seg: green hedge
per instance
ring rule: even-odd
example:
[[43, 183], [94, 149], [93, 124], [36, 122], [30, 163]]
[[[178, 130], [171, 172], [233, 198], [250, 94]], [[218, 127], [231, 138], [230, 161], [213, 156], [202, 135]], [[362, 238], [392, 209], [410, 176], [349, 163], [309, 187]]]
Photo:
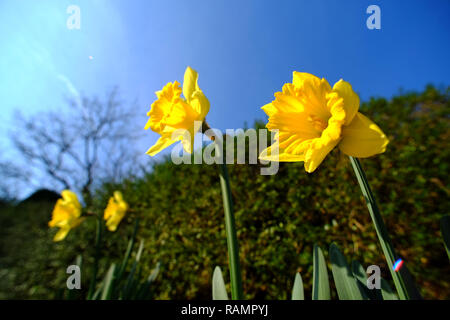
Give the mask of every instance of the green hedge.
[[[312, 281], [312, 253], [314, 242], [326, 249], [331, 242], [337, 243], [347, 258], [359, 260], [365, 268], [372, 264], [380, 264], [384, 276], [393, 286], [366, 207], [347, 157], [334, 150], [313, 174], [306, 174], [301, 163], [281, 163], [278, 174], [271, 176], [260, 175], [260, 165], [229, 165], [231, 184], [234, 201], [244, 285], [245, 298], [268, 299], [289, 299], [295, 272], [301, 271], [308, 300]], [[449, 168], [450, 88], [440, 89], [428, 86], [422, 93], [402, 93], [389, 101], [382, 98], [373, 99], [362, 105], [361, 110], [378, 124], [391, 140], [386, 153], [369, 159], [362, 159], [362, 163], [377, 199], [395, 248], [405, 261], [425, 298], [450, 299], [450, 267], [439, 230], [439, 219], [449, 212]], [[156, 297], [160, 299], [211, 298], [211, 277], [216, 264], [222, 268], [225, 280], [229, 281], [222, 201], [216, 165], [174, 165], [167, 159], [157, 164], [144, 178], [126, 180], [121, 185], [106, 185], [96, 194], [94, 206], [101, 211], [114, 189], [120, 189], [132, 209], [115, 234], [109, 234], [103, 249], [104, 257], [101, 263], [100, 275], [113, 259], [121, 259], [136, 216], [141, 219], [138, 239], [145, 239], [145, 248], [140, 263], [148, 267], [146, 274], [160, 261], [160, 273], [155, 283]], [[37, 229], [26, 238], [14, 239], [20, 234], [19, 221], [11, 224], [3, 234], [2, 252], [8, 259], [1, 258], [0, 263], [9, 280], [1, 287], [2, 297], [39, 298], [50, 298], [55, 296], [57, 289], [65, 286], [65, 267], [72, 263], [78, 253], [82, 253], [85, 265], [92, 261], [94, 242], [94, 221], [88, 221], [70, 233], [62, 243], [50, 243], [54, 232], [47, 230], [45, 224], [29, 227]], [[51, 209], [37, 206], [33, 208], [9, 208], [10, 215], [27, 217], [38, 213], [48, 222]], [[26, 248], [26, 253], [9, 248], [10, 243], [19, 243]], [[88, 270], [83, 270], [82, 287], [88, 288]]]

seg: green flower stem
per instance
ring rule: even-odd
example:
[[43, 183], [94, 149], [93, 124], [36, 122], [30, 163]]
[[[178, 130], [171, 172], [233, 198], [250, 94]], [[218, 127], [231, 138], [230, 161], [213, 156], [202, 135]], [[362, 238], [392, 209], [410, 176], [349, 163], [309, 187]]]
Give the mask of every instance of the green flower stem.
[[91, 300], [95, 290], [95, 287], [98, 270], [98, 266], [100, 254], [100, 249], [102, 230], [102, 221], [100, 217], [101, 216], [96, 215], [97, 220], [96, 223], [96, 234], [95, 251], [94, 264], [92, 276], [88, 293], [87, 298], [87, 300]]
[[215, 141], [215, 150], [218, 156], [222, 159], [221, 164], [219, 164], [219, 169], [220, 183], [222, 192], [225, 217], [225, 222], [230, 269], [231, 289], [231, 295], [233, 300], [243, 300], [242, 281], [239, 258], [239, 251], [236, 230], [233, 209], [232, 197], [227, 166], [225, 162], [225, 158], [222, 150], [223, 142], [220, 144]]
[[350, 160], [363, 195], [366, 201], [368, 209], [374, 225], [380, 243], [396, 288], [400, 299], [404, 300], [412, 298], [410, 293], [408, 292], [406, 282], [401, 273], [393, 270], [393, 266], [397, 257], [390, 239], [385, 225], [379, 210], [374, 196], [371, 190], [367, 179], [360, 163], [358, 159], [350, 156]]

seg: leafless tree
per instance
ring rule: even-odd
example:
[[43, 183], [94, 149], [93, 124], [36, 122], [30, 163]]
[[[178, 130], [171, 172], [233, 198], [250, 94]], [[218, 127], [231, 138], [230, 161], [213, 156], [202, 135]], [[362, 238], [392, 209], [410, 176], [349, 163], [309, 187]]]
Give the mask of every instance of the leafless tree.
[[53, 111], [27, 116], [17, 112], [16, 119], [16, 128], [12, 135], [12, 141], [19, 154], [23, 156], [27, 164], [40, 174], [40, 185], [56, 189], [60, 187], [79, 191], [84, 195], [86, 201], [90, 201], [93, 190], [99, 183], [107, 181], [116, 182], [128, 174], [132, 174], [134, 168], [139, 168], [138, 153], [134, 147], [140, 135], [136, 133], [141, 126], [136, 126], [136, 118], [134, 105], [126, 107], [124, 103], [119, 100], [116, 87], [107, 94], [105, 99], [83, 97], [67, 99], [69, 110]]

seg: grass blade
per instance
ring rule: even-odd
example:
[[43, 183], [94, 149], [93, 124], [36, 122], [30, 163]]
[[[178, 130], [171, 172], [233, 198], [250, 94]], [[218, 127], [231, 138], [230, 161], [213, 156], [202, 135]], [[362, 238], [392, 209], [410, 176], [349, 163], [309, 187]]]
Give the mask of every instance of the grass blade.
[[327, 270], [327, 266], [321, 248], [316, 244], [314, 245], [313, 262], [313, 277], [312, 300], [330, 300], [330, 291], [329, 280]]
[[229, 300], [226, 290], [226, 289], [222, 273], [220, 267], [216, 266], [216, 267], [213, 274], [212, 285], [212, 292], [213, 300]]
[[332, 272], [338, 295], [340, 300], [365, 300], [358, 286], [356, 279], [354, 278], [345, 258], [334, 243], [332, 243], [329, 250], [330, 258], [332, 266]]
[[292, 291], [292, 300], [304, 300], [304, 291], [302, 279], [301, 275], [297, 272], [296, 274], [294, 283]]

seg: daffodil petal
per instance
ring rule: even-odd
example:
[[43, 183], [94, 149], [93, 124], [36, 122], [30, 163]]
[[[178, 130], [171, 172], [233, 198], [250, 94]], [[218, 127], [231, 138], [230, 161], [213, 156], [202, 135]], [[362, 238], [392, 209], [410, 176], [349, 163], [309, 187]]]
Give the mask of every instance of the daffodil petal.
[[113, 216], [109, 219], [107, 220], [106, 225], [107, 226], [109, 231], [113, 232], [116, 231], [118, 226], [122, 220], [125, 214], [125, 211], [121, 210], [117, 210]]
[[293, 71], [293, 83], [295, 87], [300, 88], [302, 87], [305, 81], [319, 81], [320, 83], [320, 78], [317, 77], [317, 76], [304, 72]]
[[71, 203], [77, 207], [77, 208], [81, 208], [81, 206], [78, 200], [76, 193], [73, 192], [69, 190], [63, 190], [61, 193], [63, 198], [65, 202]]
[[210, 103], [208, 99], [206, 97], [201, 90], [196, 90], [192, 95], [192, 99], [190, 100], [190, 104], [191, 106], [198, 114], [197, 120], [203, 121], [207, 114], [208, 114], [210, 107]]
[[272, 103], [269, 103], [260, 108], [267, 114], [267, 116], [271, 117], [269, 116], [271, 116], [277, 112], [277, 109], [274, 107]]
[[165, 136], [161, 136], [157, 141], [152, 147], [150, 147], [146, 153], [147, 154], [151, 155], [149, 156], [153, 156], [155, 155], [161, 151], [179, 140], [173, 140]]
[[124, 216], [128, 208], [128, 205], [123, 199], [122, 193], [119, 191], [115, 191], [114, 196], [110, 198], [107, 206], [104, 212], [104, 218], [106, 221], [106, 225], [109, 231], [114, 232], [117, 228]]
[[48, 223], [49, 227], [55, 227], [64, 224], [70, 219], [71, 215], [66, 205], [64, 205], [63, 199], [58, 199], [52, 213], [52, 218], [50, 222]]
[[72, 221], [72, 223], [70, 227], [73, 228], [74, 228], [80, 225], [85, 219], [85, 217], [80, 217], [82, 218], [78, 218]]
[[346, 114], [345, 117], [345, 125], [347, 125], [352, 121], [354, 117], [357, 113], [360, 105], [360, 101], [359, 97], [353, 90], [351, 84], [341, 79], [333, 85], [333, 91], [338, 93], [338, 94], [344, 101], [344, 109]]
[[190, 131], [186, 130], [186, 134], [182, 136], [182, 143], [184, 151], [190, 154], [193, 152], [195, 136], [196, 132], [193, 128]]
[[316, 170], [318, 166], [322, 163], [324, 159], [331, 150], [337, 145], [338, 141], [334, 141], [332, 140], [318, 148], [312, 147], [306, 151], [305, 155], [304, 166], [305, 170], [309, 173], [311, 173]]
[[188, 66], [186, 69], [184, 76], [183, 87], [183, 94], [185, 98], [188, 102], [190, 102], [192, 95], [195, 91], [200, 90], [198, 86], [198, 73], [190, 67]]
[[114, 198], [116, 202], [124, 201], [123, 200], [123, 196], [121, 192], [119, 191], [115, 191], [114, 194]]
[[286, 153], [284, 149], [283, 148], [279, 148], [279, 146], [278, 142], [276, 142], [271, 146], [270, 146], [262, 151], [258, 158], [261, 160], [269, 161], [284, 162], [291, 162], [304, 161], [304, 155], [302, 154], [298, 154], [300, 155]]
[[63, 240], [67, 235], [69, 232], [71, 228], [68, 226], [66, 227], [60, 228], [56, 234], [53, 239], [54, 242], [58, 242]]
[[113, 214], [114, 210], [113, 211], [114, 203], [114, 198], [111, 197], [108, 202], [108, 204], [105, 210], [104, 211], [104, 219], [106, 220], [110, 218]]
[[369, 157], [384, 152], [389, 141], [380, 128], [368, 118], [362, 114], [358, 112], [351, 123], [347, 126], [344, 126], [342, 132], [342, 139], [339, 145], [340, 150], [344, 153], [350, 156], [362, 158]]
[[117, 230], [118, 224], [119, 223], [114, 223], [116, 222], [112, 220], [108, 220], [106, 224], [107, 227], [110, 232], [115, 232]]

